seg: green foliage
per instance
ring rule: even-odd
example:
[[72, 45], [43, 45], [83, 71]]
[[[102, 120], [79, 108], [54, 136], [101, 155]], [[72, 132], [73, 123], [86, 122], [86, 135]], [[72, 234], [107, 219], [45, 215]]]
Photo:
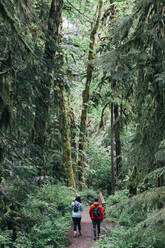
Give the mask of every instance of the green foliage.
[[104, 165], [100, 165], [96, 170], [92, 169], [87, 170], [86, 173], [86, 181], [88, 186], [91, 187], [96, 190], [99, 190], [107, 194], [107, 193], [110, 189], [110, 181], [109, 179], [111, 174], [110, 171], [110, 165], [108, 164], [102, 164]]
[[[164, 59], [162, 41], [163, 41], [164, 25], [161, 26], [161, 31], [158, 30], [159, 23], [163, 17], [162, 6], [160, 2], [154, 2], [153, 6], [150, 5], [150, 1], [141, 1], [136, 3], [136, 6], [134, 12], [132, 28], [122, 45], [123, 50], [121, 51], [128, 53], [127, 55], [131, 58], [130, 65], [134, 64], [134, 68], [138, 72], [134, 89], [136, 109], [136, 117], [137, 127], [135, 139], [135, 143], [136, 163], [143, 168], [154, 168], [159, 165], [154, 164], [154, 156], [158, 149], [159, 143], [164, 137], [164, 100], [163, 102], [164, 95], [164, 91], [162, 87], [162, 77], [164, 74], [164, 69], [163, 64]], [[158, 56], [162, 63], [156, 63]], [[152, 9], [156, 11], [151, 11]], [[161, 35], [159, 35], [160, 31]]]
[[152, 171], [144, 177], [143, 181], [139, 184], [138, 189], [139, 192], [142, 192], [146, 190], [151, 189], [154, 185], [157, 186], [157, 184], [158, 178], [163, 177], [165, 176], [165, 167], [161, 167], [161, 168], [156, 169]]
[[[164, 193], [165, 189], [164, 187], [160, 188], [156, 188], [142, 194], [140, 194], [135, 197], [123, 200], [126, 196], [127, 192], [119, 192], [114, 196], [109, 198], [106, 203], [106, 216], [111, 218], [119, 224], [114, 224], [114, 226], [108, 229], [106, 233], [106, 237], [95, 245], [94, 247], [115, 248], [147, 248], [145, 247], [155, 248], [159, 247], [163, 248], [165, 244], [164, 232], [165, 224], [164, 226], [165, 212], [165, 207], [164, 203], [165, 201], [165, 197]], [[110, 199], [118, 201], [118, 203], [114, 205], [110, 206]]]
[[162, 188], [156, 188], [133, 197], [125, 200], [109, 208], [107, 206], [107, 213], [108, 217], [109, 215], [115, 218], [118, 218], [120, 222], [125, 223], [125, 225], [133, 225], [145, 220], [146, 218], [158, 208], [164, 206], [164, 187], [160, 187]]
[[65, 235], [66, 229], [70, 226], [71, 222], [71, 204], [73, 196], [73, 191], [68, 189], [61, 185], [43, 185], [41, 189], [37, 190], [32, 194], [30, 194], [27, 201], [24, 206], [20, 211], [21, 220], [21, 229], [19, 229], [18, 235], [14, 245], [14, 247], [34, 247], [38, 248], [49, 247], [65, 247], [67, 241]]
[[81, 192], [81, 198], [84, 203], [88, 205], [91, 205], [93, 203], [96, 196], [98, 197], [99, 192], [97, 192], [97, 191], [90, 188], [91, 189], [86, 189]]
[[[45, 185], [40, 189], [33, 189], [34, 193], [30, 193], [30, 187], [29, 183], [25, 185], [23, 184], [21, 185], [19, 181], [15, 184], [7, 185], [4, 181], [3, 184], [4, 184], [3, 189], [1, 187], [1, 198], [0, 207], [1, 211], [0, 226], [1, 233], [0, 236], [0, 243], [1, 245], [5, 244], [9, 245], [13, 239], [13, 230], [17, 231], [16, 239], [14, 243], [14, 247], [44, 247], [48, 246], [64, 247], [67, 242], [65, 235], [65, 231], [71, 224], [71, 210], [70, 206], [74, 195], [74, 191], [65, 187], [61, 185]], [[28, 198], [26, 202], [27, 193], [27, 188], [28, 190]]]
[[125, 190], [117, 191], [116, 191], [114, 195], [110, 195], [106, 200], [106, 205], [108, 209], [109, 207], [114, 205], [127, 199], [128, 199], [128, 190], [124, 189]]
[[[134, 227], [129, 228], [120, 226], [117, 225], [115, 228], [112, 228], [108, 230], [106, 234], [106, 238], [101, 241], [97, 242], [97, 244], [93, 246], [99, 248], [136, 248], [149, 248], [163, 248], [165, 244], [165, 240], [163, 236], [159, 231], [150, 229], [146, 230], [147, 229], [140, 229], [137, 227], [132, 228]], [[161, 226], [162, 230], [163, 230], [164, 226]]]
[[160, 142], [159, 147], [159, 148], [156, 154], [155, 155], [155, 160], [158, 162], [163, 162], [164, 164], [165, 160], [165, 140], [164, 139]]
[[[92, 203], [96, 195], [102, 190], [104, 197], [110, 190], [110, 135], [113, 131], [109, 129], [109, 103], [114, 102], [122, 106], [121, 111], [121, 126], [126, 128], [120, 133], [122, 144], [122, 179], [116, 181], [117, 188], [135, 187], [138, 193], [150, 188], [150, 190], [133, 198], [128, 199], [126, 190], [119, 191], [113, 196], [108, 197], [107, 201], [106, 215], [115, 218], [120, 225], [107, 232], [107, 237], [101, 241], [100, 247], [141, 248], [147, 247], [158, 248], [165, 248], [163, 233], [164, 227], [164, 188], [151, 190], [157, 184], [157, 179], [164, 175], [164, 135], [165, 112], [164, 99], [165, 94], [164, 87], [165, 78], [164, 65], [164, 31], [164, 5], [163, 1], [140, 0], [142, 1], [119, 0], [115, 1], [106, 1], [103, 14], [102, 25], [97, 38], [96, 51], [96, 58], [92, 64], [94, 68], [91, 90], [87, 136], [88, 144], [86, 151], [86, 169], [85, 173], [87, 185], [90, 189], [85, 189], [81, 194], [82, 200], [88, 204]], [[13, 246], [19, 248], [36, 247], [65, 247], [65, 229], [70, 225], [70, 205], [73, 192], [61, 186], [41, 185], [46, 182], [65, 182], [66, 176], [61, 149], [60, 127], [57, 118], [56, 96], [54, 92], [54, 81], [59, 67], [52, 65], [55, 72], [48, 74], [44, 56], [45, 43], [48, 36], [47, 27], [48, 15], [51, 1], [37, 0], [0, 0], [0, 55], [0, 128], [10, 126], [6, 133], [1, 130], [0, 157], [0, 245]], [[88, 51], [89, 32], [97, 0], [90, 1], [64, 0], [64, 11], [63, 36], [61, 47], [63, 51], [64, 61], [65, 87], [71, 95], [71, 105], [75, 114], [76, 130], [76, 135], [75, 139], [77, 143], [79, 120], [81, 109], [81, 96], [86, 76], [85, 72]], [[40, 131], [43, 123], [46, 127], [44, 148], [34, 142], [36, 138], [36, 130]], [[51, 82], [51, 92], [48, 98], [42, 97], [42, 93], [47, 94], [47, 81]], [[98, 131], [101, 110], [107, 107], [103, 114], [102, 123], [102, 129]], [[39, 117], [35, 125], [37, 106], [41, 107]], [[45, 105], [49, 107], [49, 111], [44, 111]], [[112, 91], [111, 84], [116, 84]], [[77, 153], [76, 146], [73, 152]], [[132, 4], [135, 8], [132, 12]]]
[[108, 149], [104, 148], [100, 142], [100, 136], [95, 137], [95, 135], [89, 139], [88, 145], [86, 153], [87, 153], [87, 163], [85, 175], [88, 187], [92, 187], [93, 188], [97, 191], [98, 190], [104, 191], [107, 193], [110, 187], [110, 179], [109, 181], [110, 175], [110, 165], [109, 158]]
[[[98, 64], [101, 65], [106, 75], [108, 74], [109, 80], [111, 84], [115, 82], [116, 86], [112, 93], [109, 89], [110, 98], [121, 95], [127, 104], [122, 107], [126, 109], [123, 113], [127, 120], [127, 127], [131, 118], [136, 129], [133, 133], [132, 146], [127, 157], [128, 164], [130, 164], [132, 171], [136, 165], [138, 169], [137, 178], [133, 178], [136, 188], [143, 180], [145, 175], [153, 170], [162, 167], [162, 164], [155, 162], [155, 153], [156, 155], [156, 160], [159, 155], [163, 157], [163, 152], [157, 153], [159, 149], [159, 144], [164, 138], [164, 122], [165, 118], [164, 111], [164, 89], [163, 85], [164, 71], [164, 50], [163, 41], [165, 26], [160, 24], [164, 18], [163, 9], [164, 3], [154, 1], [151, 5], [151, 1], [141, 0], [143, 1], [135, 1], [133, 5], [134, 9], [127, 7], [126, 12], [123, 4], [129, 5], [127, 1], [114, 1], [112, 5], [108, 8], [110, 14], [103, 16], [109, 20], [109, 27], [111, 35], [110, 41], [104, 44], [104, 50], [101, 50], [102, 55]], [[119, 14], [114, 12], [121, 7]], [[118, 14], [121, 18], [117, 19]], [[115, 14], [112, 18], [112, 13]], [[156, 182], [152, 185], [155, 186]]]
[[3, 244], [9, 247], [12, 243], [11, 236], [11, 231], [6, 230], [8, 231], [1, 231], [0, 229], [0, 245]]

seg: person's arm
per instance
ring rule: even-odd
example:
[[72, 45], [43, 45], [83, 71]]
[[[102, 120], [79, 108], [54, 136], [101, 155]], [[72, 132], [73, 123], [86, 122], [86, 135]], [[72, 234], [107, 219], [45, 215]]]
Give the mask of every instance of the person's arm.
[[80, 209], [81, 213], [83, 210], [83, 206], [84, 205], [80, 204]]
[[101, 216], [100, 216], [103, 221], [104, 214], [102, 206], [100, 204], [100, 208], [99, 206], [100, 210], [100, 212]]
[[89, 210], [89, 214], [91, 218], [92, 216], [92, 210], [93, 206], [91, 205]]

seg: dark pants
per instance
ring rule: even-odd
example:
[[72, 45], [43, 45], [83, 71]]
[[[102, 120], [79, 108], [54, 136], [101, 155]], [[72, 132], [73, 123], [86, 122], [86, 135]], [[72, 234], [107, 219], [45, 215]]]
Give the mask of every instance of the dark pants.
[[94, 238], [96, 238], [96, 228], [97, 230], [97, 234], [99, 237], [100, 231], [100, 227], [101, 219], [92, 219], [93, 229], [94, 234]]
[[77, 225], [78, 227], [79, 232], [81, 232], [81, 218], [78, 218], [72, 217], [73, 221], [73, 230], [76, 231], [77, 229]]

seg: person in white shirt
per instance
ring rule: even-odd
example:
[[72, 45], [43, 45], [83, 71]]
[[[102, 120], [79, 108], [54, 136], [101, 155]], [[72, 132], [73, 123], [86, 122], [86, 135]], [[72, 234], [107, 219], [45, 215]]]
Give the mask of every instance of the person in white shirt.
[[[77, 195], [75, 199], [76, 200], [72, 202], [72, 207], [71, 205], [72, 210], [72, 214], [73, 226], [73, 236], [76, 237], [81, 235], [81, 220], [83, 208], [81, 201], [81, 199], [79, 195]], [[78, 230], [79, 233], [77, 233], [77, 228]]]

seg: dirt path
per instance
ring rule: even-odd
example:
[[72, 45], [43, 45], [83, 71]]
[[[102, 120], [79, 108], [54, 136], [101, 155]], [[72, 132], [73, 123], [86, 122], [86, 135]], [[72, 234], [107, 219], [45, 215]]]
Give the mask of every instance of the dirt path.
[[[71, 248], [91, 248], [94, 242], [97, 242], [93, 240], [93, 233], [92, 224], [91, 220], [89, 216], [89, 207], [84, 207], [82, 218], [81, 222], [82, 236], [75, 238], [73, 238], [73, 228], [70, 228], [68, 231], [67, 236], [70, 242], [70, 245], [66, 247]], [[104, 223], [101, 226], [101, 234], [103, 234], [103, 227], [106, 227], [107, 225], [107, 223], [102, 222]], [[111, 223], [108, 223], [108, 226], [111, 226]]]

